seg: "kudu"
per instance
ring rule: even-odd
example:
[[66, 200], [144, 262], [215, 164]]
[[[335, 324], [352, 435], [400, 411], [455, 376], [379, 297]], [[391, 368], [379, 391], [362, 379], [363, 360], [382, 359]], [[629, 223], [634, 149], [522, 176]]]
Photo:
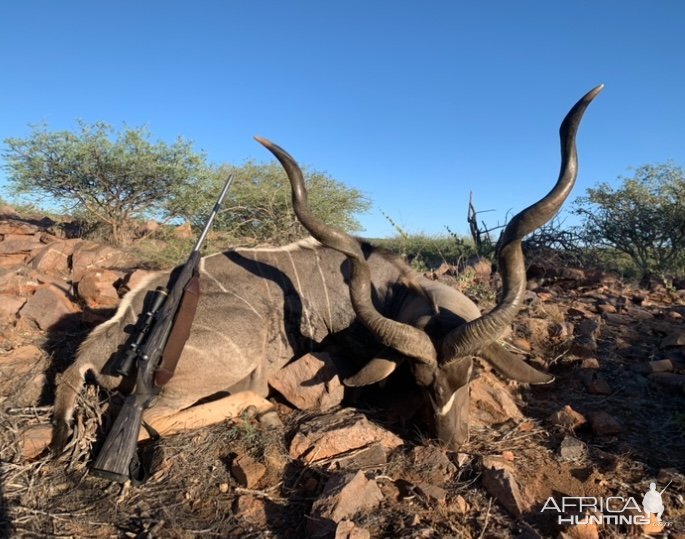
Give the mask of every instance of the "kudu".
[[[201, 294], [196, 317], [173, 379], [162, 390], [155, 405], [144, 413], [144, 421], [154, 428], [156, 423], [217, 394], [250, 391], [266, 397], [269, 378], [294, 358], [312, 349], [330, 335], [344, 333], [358, 320], [380, 345], [378, 354], [345, 382], [349, 387], [377, 383], [391, 374], [402, 361], [408, 362], [417, 385], [428, 393], [435, 437], [453, 449], [468, 440], [469, 384], [475, 356], [485, 359], [503, 376], [525, 383], [545, 384], [554, 378], [534, 369], [497, 343], [522, 306], [526, 284], [522, 238], [554, 217], [573, 187], [577, 173], [576, 133], [584, 111], [603, 86], [599, 86], [585, 95], [569, 112], [560, 128], [562, 160], [559, 180], [546, 196], [511, 219], [500, 238], [499, 256], [502, 290], [498, 305], [483, 316], [476, 305], [459, 291], [415, 273], [400, 257], [372, 247], [321, 221], [310, 212], [302, 172], [291, 155], [267, 140], [257, 139], [279, 159], [291, 183], [295, 213], [312, 238], [274, 249], [238, 249], [203, 257], [200, 268]], [[96, 328], [80, 347], [75, 362], [59, 377], [55, 401], [53, 449], [65, 446], [76, 400], [89, 370], [100, 384], [108, 389], [119, 387], [122, 378], [108, 373], [107, 365], [128, 338], [127, 330], [135, 321], [148, 291], [167, 283], [168, 273], [155, 273], [124, 297], [114, 317]]]

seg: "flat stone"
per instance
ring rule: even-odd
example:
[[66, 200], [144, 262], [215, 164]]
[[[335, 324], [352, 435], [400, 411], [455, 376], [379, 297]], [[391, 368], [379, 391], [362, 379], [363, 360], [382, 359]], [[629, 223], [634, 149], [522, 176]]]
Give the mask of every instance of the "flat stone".
[[0, 242], [0, 255], [7, 254], [29, 253], [33, 250], [42, 247], [43, 245], [40, 240], [33, 237], [26, 237], [28, 238], [14, 239], [6, 239]]
[[34, 252], [30, 261], [31, 267], [39, 271], [52, 274], [63, 275], [69, 273], [69, 265], [70, 257], [73, 253], [76, 245], [83, 240], [59, 240], [48, 244]]
[[340, 380], [337, 369], [330, 355], [325, 353], [305, 354], [280, 370], [269, 380], [269, 384], [288, 400], [292, 405], [301, 410], [315, 409], [324, 411], [340, 404], [344, 396], [344, 387]]
[[291, 442], [289, 451], [292, 458], [301, 460], [308, 464], [346, 457], [347, 453], [378, 444], [387, 451], [402, 445], [403, 441], [396, 435], [369, 422], [364, 415], [348, 410], [344, 410], [339, 413], [315, 418], [299, 426], [297, 431]]
[[485, 456], [482, 461], [483, 467], [483, 472], [482, 479], [483, 485], [490, 495], [494, 497], [511, 513], [518, 518], [520, 517], [532, 507], [533, 501], [526, 498], [515, 476], [515, 469], [513, 464], [500, 457], [492, 456]]
[[36, 291], [34, 295], [30, 297], [20, 311], [19, 314], [20, 319], [35, 323], [40, 329], [45, 330], [49, 329], [60, 321], [66, 316], [78, 312], [78, 308], [69, 300], [63, 291], [53, 285], [41, 285]]
[[322, 494], [313, 504], [307, 526], [307, 530], [310, 537], [326, 537], [330, 536], [342, 520], [349, 519], [361, 512], [367, 512], [376, 508], [383, 499], [383, 494], [374, 480], [368, 480], [362, 471], [350, 474], [340, 474], [332, 476], [325, 485]]
[[23, 430], [20, 435], [20, 443], [22, 451], [22, 455], [25, 460], [34, 458], [41, 454], [48, 446], [51, 440], [52, 434], [52, 426], [48, 424], [32, 426]]
[[485, 372], [472, 380], [470, 385], [471, 395], [471, 424], [485, 426], [500, 424], [510, 420], [521, 421], [524, 417], [506, 385], [492, 373]]
[[369, 531], [363, 528], [358, 527], [355, 523], [349, 520], [343, 520], [338, 523], [335, 532], [334, 539], [370, 539], [371, 536]]
[[0, 325], [4, 325], [5, 323], [14, 321], [17, 314], [26, 301], [26, 298], [7, 294], [0, 294]]

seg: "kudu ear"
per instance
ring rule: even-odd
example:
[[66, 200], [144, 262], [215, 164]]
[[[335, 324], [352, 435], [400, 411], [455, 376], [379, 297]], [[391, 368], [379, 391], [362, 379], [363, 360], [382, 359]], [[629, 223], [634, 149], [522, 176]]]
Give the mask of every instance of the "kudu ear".
[[518, 357], [509, 352], [497, 343], [493, 343], [480, 350], [479, 355], [496, 369], [501, 375], [519, 382], [534, 384], [546, 384], [554, 381], [554, 376], [537, 370], [526, 363]]
[[370, 385], [383, 380], [393, 373], [399, 364], [404, 358], [393, 350], [386, 349], [371, 360], [359, 371], [354, 375], [347, 378], [343, 381], [344, 385], [348, 387], [358, 387]]

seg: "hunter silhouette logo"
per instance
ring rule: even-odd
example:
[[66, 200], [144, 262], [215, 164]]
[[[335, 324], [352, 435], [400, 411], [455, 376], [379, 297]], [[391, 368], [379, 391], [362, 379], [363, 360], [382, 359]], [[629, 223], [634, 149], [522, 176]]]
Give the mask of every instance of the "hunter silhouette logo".
[[661, 491], [656, 491], [656, 485], [654, 482], [650, 483], [650, 489], [644, 496], [642, 502], [644, 513], [648, 516], [653, 513], [657, 515], [657, 521], [661, 523], [661, 517], [664, 511], [664, 505], [661, 497], [664, 492], [672, 482], [671, 480]]

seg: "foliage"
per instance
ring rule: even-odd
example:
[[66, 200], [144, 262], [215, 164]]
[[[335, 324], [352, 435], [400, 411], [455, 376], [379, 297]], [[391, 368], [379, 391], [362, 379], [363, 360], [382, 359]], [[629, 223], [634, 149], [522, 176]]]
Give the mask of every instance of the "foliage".
[[644, 277], [652, 273], [664, 277], [682, 273], [685, 260], [685, 171], [671, 162], [662, 164], [646, 165], [636, 169], [632, 177], [621, 177], [622, 183], [615, 189], [605, 182], [587, 190], [587, 196], [577, 199], [575, 212], [584, 218], [584, 240], [588, 245], [613, 248], [628, 255]]
[[[266, 164], [248, 162], [240, 167], [222, 166], [211, 175], [208, 189], [188, 183], [173, 201], [174, 211], [196, 225], [203, 223], [229, 173], [233, 174], [234, 179], [223, 205], [223, 210], [217, 218], [215, 228], [229, 233], [243, 240], [281, 244], [306, 236], [306, 232], [299, 223], [292, 209], [290, 184], [281, 166], [274, 162]], [[353, 214], [368, 210], [369, 203], [357, 189], [349, 188], [322, 172], [311, 171], [304, 167], [303, 171], [308, 191], [310, 205], [313, 212], [327, 223], [347, 231], [355, 231], [361, 229]]]
[[5, 140], [7, 147], [3, 154], [14, 194], [28, 194], [36, 198], [50, 197], [65, 208], [84, 213], [87, 218], [107, 225], [115, 245], [124, 243], [131, 237], [133, 220], [144, 215], [174, 216], [173, 210], [167, 203], [186, 182], [201, 184], [210, 172], [204, 155], [193, 152], [190, 143], [179, 138], [171, 145], [162, 142], [150, 143], [148, 131], [143, 128], [127, 128], [117, 133], [107, 124], [101, 122], [90, 124], [80, 122], [80, 132], [58, 131], [50, 132], [44, 126], [34, 127], [32, 133], [26, 139], [10, 138]]
[[393, 238], [369, 240], [373, 245], [388, 249], [401, 255], [418, 271], [425, 271], [435, 269], [445, 262], [452, 265], [457, 265], [472, 257], [475, 253], [473, 246], [469, 244], [467, 239], [458, 244], [453, 237], [445, 236], [434, 236], [404, 233]]

